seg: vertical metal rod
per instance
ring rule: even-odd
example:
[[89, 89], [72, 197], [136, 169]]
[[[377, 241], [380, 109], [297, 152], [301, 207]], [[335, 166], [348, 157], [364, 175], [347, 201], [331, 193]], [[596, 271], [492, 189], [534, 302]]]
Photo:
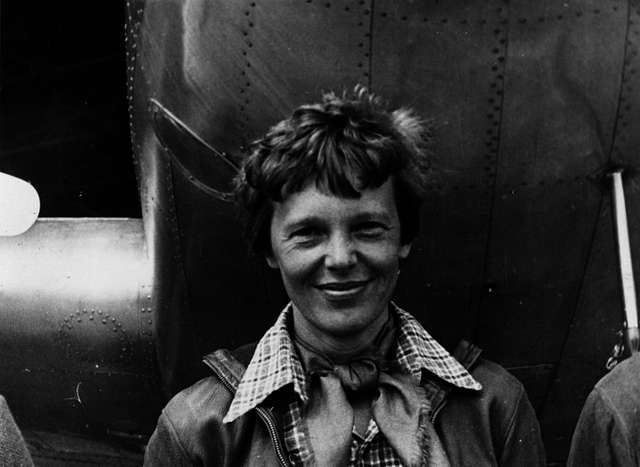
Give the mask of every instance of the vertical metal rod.
[[625, 198], [622, 180], [622, 171], [618, 170], [610, 174], [613, 180], [612, 191], [615, 217], [621, 281], [625, 314], [627, 326], [627, 335], [629, 348], [632, 353], [638, 350], [638, 344], [637, 340], [638, 332], [638, 320], [637, 305], [633, 270], [629, 238]]

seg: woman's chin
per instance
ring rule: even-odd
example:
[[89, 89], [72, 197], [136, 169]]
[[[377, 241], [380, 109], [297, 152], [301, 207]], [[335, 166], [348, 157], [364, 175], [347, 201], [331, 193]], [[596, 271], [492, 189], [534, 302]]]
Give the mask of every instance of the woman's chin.
[[364, 333], [370, 328], [375, 328], [380, 314], [380, 310], [374, 310], [370, 307], [354, 306], [346, 306], [342, 301], [339, 307], [328, 307], [318, 318], [317, 327], [324, 333], [333, 337], [346, 338]]

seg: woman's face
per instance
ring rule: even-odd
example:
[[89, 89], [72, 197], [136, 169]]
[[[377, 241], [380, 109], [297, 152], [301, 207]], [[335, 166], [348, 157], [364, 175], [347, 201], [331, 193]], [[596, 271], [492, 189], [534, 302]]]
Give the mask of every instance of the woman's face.
[[267, 258], [269, 265], [280, 270], [286, 291], [300, 314], [314, 330], [324, 335], [335, 337], [353, 335], [367, 330], [386, 309], [394, 289], [399, 269], [399, 259], [408, 256], [410, 244], [400, 245], [400, 224], [394, 198], [393, 180], [389, 179], [380, 187], [363, 191], [358, 199], [343, 198], [320, 192], [312, 182], [303, 190], [274, 205], [270, 232], [272, 252]]

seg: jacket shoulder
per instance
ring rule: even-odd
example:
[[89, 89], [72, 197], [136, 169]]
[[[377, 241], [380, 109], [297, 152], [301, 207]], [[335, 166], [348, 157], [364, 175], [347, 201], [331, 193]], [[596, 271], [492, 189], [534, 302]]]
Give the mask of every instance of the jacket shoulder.
[[[164, 415], [175, 424], [176, 430], [185, 429], [189, 426], [199, 426], [209, 424], [215, 421], [220, 422], [228, 410], [234, 395], [235, 387], [229, 388], [225, 386], [217, 375], [213, 374], [200, 380], [176, 394], [169, 402], [163, 410]], [[224, 349], [213, 352], [204, 357], [204, 362], [226, 376], [233, 376], [235, 382], [240, 379], [255, 350], [255, 344], [247, 344], [233, 351], [229, 351]]]
[[574, 431], [567, 466], [615, 465], [637, 465], [640, 454], [640, 417], [638, 417], [638, 408], [640, 404], [640, 354], [636, 354], [619, 364], [598, 382], [587, 398]]
[[595, 390], [607, 395], [615, 403], [622, 403], [627, 400], [630, 396], [640, 394], [640, 353], [631, 356], [614, 367], [609, 373], [599, 380], [595, 386]]
[[145, 455], [145, 466], [183, 466], [196, 464], [209, 465], [207, 460], [225, 458], [227, 446], [221, 441], [226, 438], [222, 419], [230, 403], [231, 395], [214, 375], [202, 379], [175, 395], [162, 410], [156, 428], [147, 445]]
[[216, 376], [210, 376], [200, 380], [189, 387], [176, 394], [168, 403], [163, 410], [163, 416], [170, 422], [178, 437], [183, 440], [193, 439], [200, 432], [206, 431], [214, 425], [222, 425], [222, 420], [232, 400], [232, 395], [223, 385]]
[[513, 375], [500, 365], [492, 361], [483, 358], [479, 358], [477, 363], [471, 370], [471, 375], [482, 384], [484, 393], [486, 397], [499, 398], [505, 401], [510, 401], [514, 403], [521, 397], [524, 392], [524, 388], [521, 382]]
[[521, 382], [501, 366], [489, 360], [478, 358], [469, 373], [482, 385], [482, 390], [476, 392], [462, 389], [455, 389], [450, 392], [447, 402], [436, 421], [436, 425], [453, 465], [511, 465], [534, 466], [544, 465], [545, 458], [538, 421]]

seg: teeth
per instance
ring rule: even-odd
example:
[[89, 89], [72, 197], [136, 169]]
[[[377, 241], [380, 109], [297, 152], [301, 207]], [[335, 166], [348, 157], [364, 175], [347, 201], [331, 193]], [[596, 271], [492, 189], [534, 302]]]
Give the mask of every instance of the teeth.
[[325, 288], [333, 290], [345, 290], [353, 288], [358, 286], [361, 284], [353, 283], [347, 283], [343, 284], [334, 284], [326, 285]]

